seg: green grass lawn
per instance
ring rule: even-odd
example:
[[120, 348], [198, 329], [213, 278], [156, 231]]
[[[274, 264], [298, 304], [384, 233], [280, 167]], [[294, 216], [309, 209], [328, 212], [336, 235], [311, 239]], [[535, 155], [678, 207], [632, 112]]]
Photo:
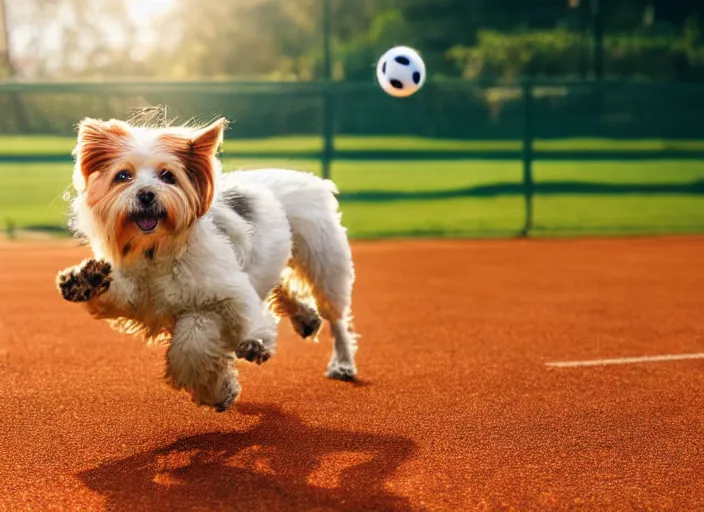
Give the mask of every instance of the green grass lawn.
[[[452, 197], [445, 199], [428, 199], [422, 198], [375, 201], [343, 200], [343, 220], [353, 237], [408, 236], [501, 236], [518, 232], [524, 220], [524, 200], [519, 194], [482, 197]], [[634, 233], [704, 232], [704, 195], [659, 193], [655, 194], [569, 194], [537, 195], [535, 199], [535, 235], [549, 235], [592, 233], [617, 234]], [[499, 183], [519, 185], [522, 175], [521, 162], [467, 160], [463, 161], [360, 162], [344, 161], [333, 163], [332, 176], [343, 194], [365, 191], [410, 192], [452, 191]], [[61, 198], [71, 179], [71, 164], [0, 164], [0, 227], [9, 222], [21, 228], [43, 226], [61, 227], [65, 225], [67, 204]], [[533, 165], [536, 183], [573, 182], [620, 184], [685, 184], [704, 180], [704, 162], [695, 160], [624, 162], [538, 161]], [[320, 163], [315, 161], [280, 159], [266, 160], [241, 159], [224, 161], [225, 170], [280, 166], [320, 173]]]
[[[335, 139], [336, 149], [348, 151], [403, 150], [450, 151], [478, 151], [521, 150], [521, 141], [476, 141], [441, 139], [432, 139], [408, 136], [404, 137], [392, 137], [340, 136]], [[535, 150], [567, 151], [572, 150], [620, 150], [627, 151], [656, 150], [704, 150], [704, 141], [690, 140], [665, 141], [661, 140], [614, 140], [590, 138], [579, 139], [535, 140]], [[294, 136], [252, 140], [238, 140], [231, 135], [224, 143], [224, 152], [241, 153], [300, 153], [320, 151], [323, 145], [321, 137], [309, 136]], [[75, 137], [35, 136], [0, 136], [0, 155], [63, 154], [69, 155], [75, 144]]]

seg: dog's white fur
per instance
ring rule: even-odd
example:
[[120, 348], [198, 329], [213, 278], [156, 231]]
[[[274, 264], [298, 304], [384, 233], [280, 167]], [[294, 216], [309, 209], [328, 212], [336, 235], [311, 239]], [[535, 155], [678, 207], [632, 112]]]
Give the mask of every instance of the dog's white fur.
[[[128, 258], [117, 258], [111, 230], [88, 203], [87, 179], [82, 179], [78, 155], [74, 182], [79, 193], [72, 202], [73, 229], [89, 240], [96, 261], [109, 263], [106, 290], [92, 293], [86, 304], [93, 316], [107, 319], [120, 331], [167, 341], [167, 378], [172, 387], [189, 391], [195, 402], [225, 410], [237, 397], [240, 390], [233, 361], [249, 353], [259, 363], [275, 352], [277, 333], [277, 309], [272, 292], [278, 289], [291, 299], [290, 308], [316, 315], [304, 301], [310, 295], [323, 318], [329, 322], [333, 337], [333, 349], [327, 372], [330, 378], [353, 379], [358, 371], [355, 364], [356, 337], [351, 331], [351, 294], [355, 276], [346, 231], [341, 225], [334, 183], [308, 173], [279, 169], [222, 173], [217, 156], [212, 158], [216, 194], [205, 214], [192, 219], [179, 219], [175, 224], [186, 226], [173, 232], [173, 243], [161, 241], [158, 250]], [[137, 193], [149, 189], [157, 195], [168, 192], [158, 178], [159, 170], [153, 156], [162, 150], [154, 145], [159, 129], [129, 127], [133, 146], [128, 157], [135, 176], [116, 197], [130, 208]], [[64, 290], [69, 274], [80, 277], [83, 265], [60, 273], [59, 286]], [[96, 172], [109, 172], [111, 163]]]

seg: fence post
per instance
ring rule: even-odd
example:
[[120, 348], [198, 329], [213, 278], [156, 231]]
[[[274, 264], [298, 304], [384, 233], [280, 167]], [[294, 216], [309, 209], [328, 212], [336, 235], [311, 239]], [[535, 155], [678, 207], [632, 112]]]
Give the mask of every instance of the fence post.
[[322, 15], [323, 55], [323, 72], [325, 84], [323, 91], [323, 108], [322, 131], [323, 143], [322, 166], [322, 174], [324, 179], [330, 179], [331, 171], [331, 167], [334, 151], [334, 92], [332, 80], [332, 54], [331, 37], [332, 33], [331, 20], [331, 0], [321, 0]]
[[592, 0], [591, 5], [594, 47], [593, 50], [593, 62], [594, 78], [600, 81], [603, 77], [604, 66], [603, 45], [604, 30], [603, 23], [603, 18], [601, 10], [600, 0]]
[[520, 236], [528, 236], [533, 226], [533, 199], [534, 187], [532, 171], [533, 147], [533, 85], [527, 81], [522, 84], [523, 92], [524, 116], [523, 143], [523, 187], [525, 202], [525, 223]]
[[334, 127], [335, 109], [335, 97], [334, 86], [332, 82], [327, 82], [324, 89], [323, 96], [323, 109], [322, 132], [323, 142], [322, 165], [322, 175], [324, 179], [330, 179], [331, 175], [331, 166], [334, 155], [334, 141], [335, 131]]

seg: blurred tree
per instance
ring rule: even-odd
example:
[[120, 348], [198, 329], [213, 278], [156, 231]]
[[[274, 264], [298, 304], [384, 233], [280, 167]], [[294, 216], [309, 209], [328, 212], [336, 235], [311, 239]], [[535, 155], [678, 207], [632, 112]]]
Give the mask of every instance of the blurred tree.
[[103, 2], [99, 0], [54, 0], [46, 3], [53, 4], [55, 17], [44, 21], [51, 25], [55, 35], [56, 50], [52, 58], [52, 65], [57, 67], [62, 75], [68, 75], [76, 77], [114, 77], [137, 76], [143, 74], [146, 64], [139, 58], [135, 23], [130, 16], [127, 3], [123, 1], [111, 2]]
[[[145, 20], [135, 20], [133, 0], [0, 0], [0, 7], [11, 8], [11, 17], [3, 9], [0, 27], [0, 73], [13, 74], [25, 78], [92, 78], [157, 77], [161, 79], [219, 78], [309, 80], [322, 76], [321, 0], [174, 0], [168, 11]], [[491, 52], [498, 51], [502, 33], [518, 42], [521, 34], [551, 32], [560, 27], [578, 36], [580, 52], [573, 56], [574, 43], [570, 43], [570, 55], [583, 63], [590, 26], [590, 0], [330, 0], [333, 23], [334, 77], [352, 80], [374, 80], [375, 60], [389, 47], [402, 44], [418, 47], [435, 77], [468, 75], [467, 53], [449, 51], [454, 48], [495, 47]], [[704, 1], [678, 0], [602, 0], [605, 34], [630, 33], [645, 37], [667, 37], [678, 41], [686, 25], [690, 47], [701, 39], [697, 18], [704, 21]], [[492, 45], [478, 35], [487, 31], [500, 35]], [[539, 59], [561, 59], [560, 52], [549, 51]], [[554, 70], [564, 67], [558, 61], [544, 64]], [[496, 68], [485, 60], [482, 69], [487, 70]], [[2, 47], [9, 40], [15, 42], [13, 48]]]
[[162, 30], [175, 36], [168, 38], [168, 44], [161, 44], [157, 53], [161, 68], [166, 74], [181, 78], [198, 76], [207, 77], [243, 77], [312, 78], [314, 67], [314, 54], [319, 48], [318, 14], [315, 0], [239, 0], [235, 2], [223, 2], [219, 0], [180, 0], [163, 22]]
[[11, 56], [11, 51], [8, 26], [9, 24], [5, 4], [5, 0], [0, 0], [0, 78], [4, 78], [14, 76], [14, 68]]
[[126, 1], [105, 2], [98, 0], [16, 0], [12, 2], [13, 23], [7, 27], [9, 32], [16, 31], [15, 58], [18, 75], [28, 78], [87, 78], [116, 77], [148, 75], [150, 72], [146, 57], [151, 50], [140, 47], [138, 36], [138, 26], [131, 17]]
[[458, 75], [457, 67], [447, 54], [450, 49], [458, 45], [470, 45], [476, 43], [478, 30], [488, 28], [505, 29], [554, 27], [569, 14], [566, 0], [455, 0], [378, 0], [374, 3], [376, 12], [366, 32], [348, 42], [343, 53], [346, 64], [346, 76], [359, 77], [363, 71], [368, 74], [369, 61], [379, 56], [388, 47], [401, 44], [412, 46], [420, 49], [428, 66], [437, 75]]
[[[16, 69], [11, 52], [11, 45], [9, 35], [9, 17], [4, 0], [0, 0], [0, 79], [16, 78]], [[15, 128], [19, 131], [25, 130], [27, 126], [27, 116], [22, 99], [18, 93], [13, 92], [3, 98], [4, 102], [8, 105], [3, 108], [5, 112], [3, 121], [9, 126], [14, 122]]]
[[704, 2], [688, 0], [621, 0], [617, 1], [602, 1], [602, 8], [604, 16], [604, 25], [607, 30], [620, 31], [638, 29], [656, 29], [662, 31], [678, 32], [688, 19], [695, 18], [704, 19]]

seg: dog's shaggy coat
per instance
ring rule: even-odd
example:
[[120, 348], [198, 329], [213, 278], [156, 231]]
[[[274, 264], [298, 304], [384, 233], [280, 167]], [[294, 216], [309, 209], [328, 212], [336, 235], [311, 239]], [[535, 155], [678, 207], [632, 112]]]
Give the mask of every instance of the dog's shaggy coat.
[[77, 194], [72, 203], [72, 229], [88, 240], [95, 257], [59, 273], [56, 284], [65, 300], [84, 303], [93, 317], [106, 319], [120, 331], [167, 343], [166, 379], [174, 388], [188, 390], [195, 402], [225, 411], [240, 393], [234, 361], [238, 357], [262, 364], [275, 352], [278, 316], [287, 316], [301, 337], [317, 336], [323, 318], [329, 322], [333, 338], [333, 349], [327, 372], [330, 378], [354, 379], [357, 371], [354, 359], [356, 340], [350, 326], [354, 268], [345, 229], [341, 226], [334, 184], [311, 174], [279, 169], [222, 173], [218, 153], [226, 123], [223, 118], [203, 128], [174, 127], [158, 128], [134, 126], [122, 121], [86, 119], [79, 124], [73, 185]]

